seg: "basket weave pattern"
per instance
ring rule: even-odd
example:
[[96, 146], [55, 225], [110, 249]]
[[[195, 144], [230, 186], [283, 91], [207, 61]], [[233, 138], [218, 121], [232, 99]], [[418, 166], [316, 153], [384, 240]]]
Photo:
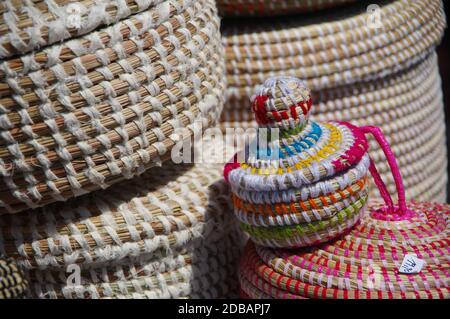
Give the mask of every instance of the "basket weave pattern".
[[[0, 11], [2, 15], [0, 19], [0, 58], [6, 58], [16, 54], [23, 54], [57, 42], [83, 35], [105, 25], [112, 25], [134, 14], [153, 8], [165, 0], [144, 0], [140, 1], [130, 0], [121, 1], [117, 0], [111, 0], [98, 2], [90, 0], [84, 0], [75, 2], [64, 0], [48, 1], [44, 0], [24, 1], [18, 1], [4, 0], [0, 5]], [[74, 26], [69, 16], [74, 14], [80, 20]]]
[[[350, 121], [358, 125], [369, 122], [382, 128], [386, 135], [400, 164], [408, 197], [421, 201], [428, 200], [445, 201], [447, 184], [445, 130], [441, 84], [434, 49], [441, 39], [446, 22], [440, 1], [416, 1], [400, 0], [381, 7], [382, 29], [370, 28], [367, 24], [367, 15], [347, 11], [341, 20], [333, 22], [322, 22], [336, 19], [339, 10], [321, 19], [313, 18], [300, 21], [290, 17], [246, 21], [234, 21], [224, 27], [224, 43], [226, 47], [228, 86], [228, 100], [221, 119], [221, 128], [234, 127], [255, 127], [248, 100], [258, 83], [262, 83], [267, 77], [275, 75], [290, 75], [302, 78], [311, 89], [316, 106], [312, 113], [312, 118], [319, 121], [335, 120]], [[379, 146], [371, 140], [371, 153], [391, 193], [395, 188]]]
[[159, 165], [169, 154], [178, 137], [173, 134], [178, 127], [189, 127], [195, 121], [201, 121], [206, 128], [214, 123], [219, 116], [223, 102], [224, 76], [222, 49], [219, 36], [219, 23], [213, 1], [170, 0], [151, 6], [139, 13], [130, 16], [109, 27], [28, 54], [19, 58], [12, 58], [1, 62], [0, 105], [0, 131], [2, 147], [0, 151], [0, 192], [0, 213], [15, 212], [80, 195], [138, 175], [151, 166]]
[[225, 16], [267, 16], [296, 13], [307, 12], [326, 8], [330, 8], [347, 3], [349, 3], [356, 0], [275, 0], [217, 0], [220, 13]]
[[[228, 190], [224, 182], [220, 180], [222, 166], [213, 164], [198, 166], [165, 164], [162, 169], [152, 169], [141, 176], [112, 187], [105, 191], [98, 191], [63, 204], [58, 203], [42, 208], [37, 212], [27, 212], [3, 216], [0, 220], [0, 251], [15, 258], [20, 266], [25, 269], [30, 283], [30, 293], [32, 297], [47, 298], [175, 298], [181, 297], [202, 298], [232, 297], [237, 294], [236, 268], [240, 250], [240, 237], [237, 226], [232, 217]], [[69, 265], [78, 265], [81, 269], [82, 281], [80, 285], [71, 285], [67, 282], [69, 274], [65, 271]]]
[[11, 299], [20, 298], [24, 296], [28, 285], [26, 281], [24, 280], [23, 275], [12, 258], [4, 259], [6, 258], [0, 258], [0, 299]]

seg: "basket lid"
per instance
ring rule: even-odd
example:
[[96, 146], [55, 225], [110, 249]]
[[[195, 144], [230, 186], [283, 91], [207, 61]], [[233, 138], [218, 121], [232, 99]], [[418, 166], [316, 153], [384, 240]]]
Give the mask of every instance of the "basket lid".
[[244, 152], [236, 155], [233, 161], [226, 165], [224, 175], [234, 189], [240, 188], [252, 191], [269, 191], [284, 190], [292, 187], [297, 188], [334, 176], [356, 165], [363, 157], [367, 153], [368, 143], [363, 133], [350, 123], [340, 122], [319, 123], [309, 119], [313, 104], [310, 91], [304, 82], [294, 77], [279, 76], [270, 78], [257, 88], [255, 94], [252, 98], [252, 110], [259, 126], [258, 135], [246, 148]]

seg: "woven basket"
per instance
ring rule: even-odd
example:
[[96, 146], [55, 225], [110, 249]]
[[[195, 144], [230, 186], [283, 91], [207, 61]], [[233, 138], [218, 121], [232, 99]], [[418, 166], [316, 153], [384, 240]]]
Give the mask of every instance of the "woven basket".
[[330, 8], [355, 1], [356, 0], [319, 0], [321, 1], [313, 0], [217, 0], [217, 4], [219, 8], [220, 13], [225, 16], [270, 16], [284, 14], [288, 14], [306, 12], [327, 8]]
[[[0, 220], [0, 251], [8, 256], [14, 256], [20, 266], [25, 269], [30, 283], [30, 296], [42, 298], [176, 298], [181, 297], [200, 298], [237, 297], [237, 281], [235, 277], [241, 242], [240, 232], [232, 216], [227, 185], [220, 179], [222, 164], [207, 164], [195, 166], [186, 164], [164, 164], [162, 168], [152, 169], [140, 176], [103, 191], [98, 191], [64, 203], [56, 203], [38, 210], [3, 216]], [[71, 271], [67, 272], [69, 265], [79, 265], [81, 273], [81, 282], [74, 284], [70, 279]]]
[[296, 76], [305, 80], [313, 91], [337, 86], [357, 83], [363, 80], [378, 78], [394, 73], [423, 59], [424, 55], [433, 50], [442, 37], [445, 24], [445, 19], [441, 0], [400, 0], [380, 8], [381, 28], [371, 27], [367, 22], [369, 14], [360, 14], [361, 8], [356, 5], [353, 10], [344, 11], [341, 17], [337, 12], [299, 21], [296, 17], [234, 21], [230, 26], [224, 25], [224, 43], [226, 47], [227, 68], [230, 94], [237, 97], [251, 94], [256, 85], [264, 81], [267, 77], [275, 74]]
[[[241, 261], [240, 276], [241, 288], [246, 295], [252, 298], [312, 298], [367, 299], [408, 299], [412, 298], [425, 299], [450, 299], [449, 275], [450, 267], [448, 256], [450, 249], [450, 205], [425, 202], [414, 202], [406, 203], [402, 179], [394, 156], [382, 134], [376, 127], [365, 127], [379, 143], [384, 151], [396, 185], [398, 194], [398, 205], [394, 204], [375, 166], [371, 166], [371, 172], [385, 202], [372, 202], [369, 206], [369, 213], [364, 216], [359, 224], [339, 239], [323, 245], [300, 250], [278, 250], [261, 247], [249, 242]], [[419, 262], [424, 262], [423, 266], [414, 270]], [[420, 261], [413, 261], [409, 255], [413, 255]]]
[[[447, 183], [445, 134], [442, 93], [434, 48], [441, 38], [445, 21], [440, 1], [408, 1], [404, 0], [381, 7], [382, 29], [367, 27], [367, 15], [360, 14], [356, 4], [350, 9], [343, 9], [315, 18], [296, 19], [288, 17], [277, 19], [234, 21], [224, 28], [228, 79], [228, 100], [222, 116], [221, 127], [253, 127], [254, 123], [248, 100], [257, 84], [270, 75], [284, 74], [297, 76], [304, 79], [312, 91], [317, 107], [311, 117], [316, 120], [342, 120], [361, 125], [369, 122], [381, 127], [387, 136], [401, 165], [408, 197], [421, 201], [445, 201]], [[394, 192], [393, 181], [381, 159], [382, 151], [371, 141], [373, 157], [388, 185], [389, 191]]]
[[213, 0], [170, 0], [124, 19], [110, 27], [26, 55], [1, 62], [0, 105], [1, 129], [0, 170], [0, 213], [11, 213], [80, 195], [132, 177], [165, 159], [179, 136], [174, 133], [177, 128], [188, 127], [200, 120], [205, 128], [215, 122], [222, 109], [224, 84], [222, 50], [218, 29], [219, 23]]
[[33, 284], [34, 296], [41, 298], [140, 298], [165, 298], [228, 298], [237, 296], [236, 259], [240, 256], [233, 247], [237, 242], [236, 238], [226, 237], [222, 232], [215, 235], [208, 234], [207, 238], [211, 241], [207, 246], [198, 238], [194, 240], [194, 244], [188, 245], [179, 251], [174, 250], [169, 255], [165, 252], [156, 252], [126, 259], [118, 263], [107, 263], [103, 266], [81, 271], [82, 280], [81, 284], [73, 286], [67, 284], [67, 275], [66, 271], [36, 270], [29, 272], [30, 280]]
[[0, 257], [0, 299], [12, 299], [19, 298], [23, 297], [26, 291], [27, 287], [27, 282], [24, 280], [22, 272], [18, 268], [16, 264], [12, 258], [5, 259]]
[[0, 58], [5, 58], [17, 54], [21, 54], [35, 50], [57, 42], [86, 34], [101, 26], [112, 25], [137, 13], [154, 8], [165, 0], [146, 0], [142, 1], [128, 0], [123, 1], [115, 0], [110, 0], [97, 2], [92, 0], [72, 1], [63, 0], [49, 1], [38, 0], [28, 1], [13, 1], [7, 0], [0, 3], [0, 11], [2, 15], [0, 19]]
[[[275, 247], [303, 247], [328, 241], [340, 235], [352, 227], [364, 213], [368, 196], [368, 187], [367, 176], [371, 162], [368, 153], [368, 142], [363, 131], [349, 123], [341, 122], [320, 123], [309, 120], [309, 113], [314, 104], [309, 91], [301, 80], [291, 77], [272, 77], [257, 88], [252, 98], [252, 110], [260, 128], [278, 128], [279, 138], [267, 141], [267, 146], [257, 145], [255, 154], [250, 151], [239, 159], [239, 154], [225, 166], [224, 173], [225, 179], [230, 183], [235, 214], [253, 242], [264, 246]], [[251, 142], [245, 149], [251, 149]], [[271, 157], [263, 156], [269, 152]], [[261, 142], [261, 135], [257, 140]], [[276, 130], [269, 134], [275, 134]]]

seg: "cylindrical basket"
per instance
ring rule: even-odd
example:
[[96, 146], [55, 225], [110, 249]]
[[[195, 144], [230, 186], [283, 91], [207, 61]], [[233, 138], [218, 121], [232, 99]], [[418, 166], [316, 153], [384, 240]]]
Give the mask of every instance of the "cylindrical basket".
[[0, 252], [13, 257], [25, 271], [30, 285], [29, 296], [41, 298], [214, 298], [237, 297], [238, 291], [236, 273], [241, 247], [241, 235], [232, 216], [227, 185], [221, 178], [222, 165], [210, 164], [195, 165], [167, 163], [131, 180], [64, 203], [56, 203], [34, 211], [2, 216], [0, 223]]
[[220, 42], [219, 23], [214, 0], [168, 0], [148, 2], [116, 1], [131, 6], [126, 17], [108, 27], [84, 34], [87, 29], [80, 29], [84, 35], [19, 56], [8, 57], [0, 63], [0, 195], [0, 213], [12, 213], [81, 195], [142, 173], [145, 169], [159, 164], [168, 156], [177, 139], [177, 129], [191, 126], [196, 121], [207, 127], [216, 121], [222, 109], [224, 86], [223, 50]]
[[[446, 23], [441, 1], [420, 1], [400, 0], [378, 7], [379, 26], [372, 20], [373, 16], [365, 12], [366, 7], [356, 4], [321, 14], [311, 14], [300, 19], [296, 16], [279, 18], [252, 19], [225, 21], [223, 29], [227, 63], [228, 99], [221, 120], [221, 128], [234, 127], [255, 127], [249, 104], [249, 98], [257, 84], [274, 75], [292, 75], [303, 79], [311, 89], [316, 106], [311, 118], [322, 121], [335, 120], [350, 121], [355, 124], [372, 123], [381, 127], [386, 135], [400, 164], [408, 197], [421, 201], [446, 201], [447, 163], [441, 82], [434, 51], [441, 38]], [[372, 139], [371, 146], [373, 156], [390, 192], [395, 192], [395, 187], [378, 145]]]

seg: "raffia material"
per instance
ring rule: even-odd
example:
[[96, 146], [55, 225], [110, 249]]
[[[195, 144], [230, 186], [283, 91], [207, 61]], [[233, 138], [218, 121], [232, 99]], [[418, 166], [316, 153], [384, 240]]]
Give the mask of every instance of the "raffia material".
[[418, 1], [400, 0], [381, 8], [381, 28], [373, 28], [367, 23], [368, 15], [356, 10], [343, 16], [344, 19], [332, 22], [323, 22], [336, 19], [339, 11], [328, 16], [300, 21], [294, 17], [290, 18], [271, 19], [263, 21], [234, 21], [228, 26], [224, 26], [224, 43], [226, 48], [227, 68], [230, 96], [241, 97], [251, 95], [255, 86], [271, 75], [290, 75], [304, 79], [311, 90], [316, 91], [345, 84], [350, 85], [361, 81], [379, 78], [399, 71], [422, 60], [424, 55], [431, 51], [441, 39], [445, 25], [445, 20], [441, 0], [428, 1], [422, 0]]
[[[407, 207], [415, 213], [410, 219], [397, 221], [380, 220], [374, 215], [381, 204], [372, 202], [369, 212], [355, 228], [342, 238], [319, 247], [300, 250], [277, 250], [259, 247], [249, 242], [241, 262], [241, 289], [251, 298], [289, 298], [390, 299], [418, 298], [423, 299], [450, 298], [448, 275], [450, 265], [447, 257], [449, 253], [449, 229], [450, 206], [444, 204], [410, 202]], [[413, 253], [427, 262], [419, 274], [400, 274], [398, 270], [406, 253]]]
[[330, 8], [355, 1], [356, 0], [275, 0], [217, 0], [217, 4], [220, 12], [223, 16], [268, 16], [298, 13], [309, 12], [326, 8]]
[[113, 24], [132, 15], [153, 8], [165, 0], [143, 0], [139, 1], [129, 0], [122, 1], [116, 0], [99, 1], [85, 0], [80, 1], [52, 0], [17, 1], [5, 0], [0, 5], [1, 16], [0, 21], [0, 59], [42, 48], [51, 44], [89, 33], [99, 27]]
[[23, 274], [17, 266], [13, 258], [4, 258], [0, 257], [0, 299], [11, 299], [20, 298], [24, 296], [28, 287], [28, 282], [24, 279]]
[[106, 28], [23, 57], [2, 61], [3, 80], [0, 86], [0, 130], [1, 135], [0, 164], [2, 180], [0, 184], [0, 213], [11, 213], [80, 195], [140, 174], [147, 168], [158, 165], [164, 160], [179, 137], [175, 132], [176, 128], [189, 127], [196, 121], [201, 121], [205, 129], [216, 121], [223, 105], [224, 75], [223, 58], [219, 35], [219, 22], [213, 1], [169, 0]]
[[[224, 42], [227, 49], [228, 98], [221, 122], [221, 128], [234, 127], [255, 127], [248, 100], [255, 86], [269, 75], [278, 74], [289, 74], [302, 77], [312, 90], [312, 95], [317, 106], [313, 112], [312, 118], [319, 121], [336, 120], [350, 121], [358, 125], [370, 123], [381, 127], [390, 142], [399, 162], [409, 198], [424, 201], [430, 200], [444, 202], [446, 197], [447, 174], [446, 169], [447, 164], [442, 92], [434, 48], [441, 38], [445, 21], [440, 1], [396, 1], [381, 8], [382, 29], [367, 28], [367, 16], [355, 10], [340, 8], [322, 18], [291, 19], [287, 18], [271, 18], [269, 22], [256, 23], [258, 20], [235, 20], [224, 27]], [[390, 191], [394, 190], [393, 182], [387, 171], [379, 145], [370, 140], [373, 157]], [[410, 23], [416, 18], [424, 23]], [[325, 22], [339, 18], [344, 19], [333, 22]]]
[[[3, 216], [0, 220], [0, 252], [15, 258], [20, 266], [26, 270], [30, 285], [30, 296], [42, 298], [149, 298], [205, 297], [212, 298], [237, 296], [235, 273], [241, 245], [240, 233], [232, 216], [227, 185], [220, 178], [222, 165], [208, 164], [195, 166], [186, 164], [164, 164], [162, 168], [150, 170], [139, 177], [112, 187], [105, 191], [100, 191], [63, 203], [58, 203], [33, 211]], [[71, 285], [68, 279], [70, 272], [66, 272], [67, 267], [73, 263], [81, 267], [82, 281], [80, 285]]]
[[206, 245], [199, 239], [194, 239], [194, 244], [188, 244], [179, 252], [175, 250], [168, 254], [163, 251], [137, 257], [127, 258], [119, 263], [106, 264], [102, 267], [98, 267], [83, 271], [81, 275], [83, 279], [81, 285], [66, 285], [67, 275], [64, 271], [46, 271], [34, 270], [29, 272], [30, 280], [33, 284], [35, 296], [39, 298], [134, 298], [154, 298], [227, 298], [237, 296], [236, 263], [232, 261], [239, 257], [232, 245], [237, 245], [238, 238], [233, 236], [225, 237], [222, 232], [215, 235], [209, 233], [207, 237], [211, 244]]

